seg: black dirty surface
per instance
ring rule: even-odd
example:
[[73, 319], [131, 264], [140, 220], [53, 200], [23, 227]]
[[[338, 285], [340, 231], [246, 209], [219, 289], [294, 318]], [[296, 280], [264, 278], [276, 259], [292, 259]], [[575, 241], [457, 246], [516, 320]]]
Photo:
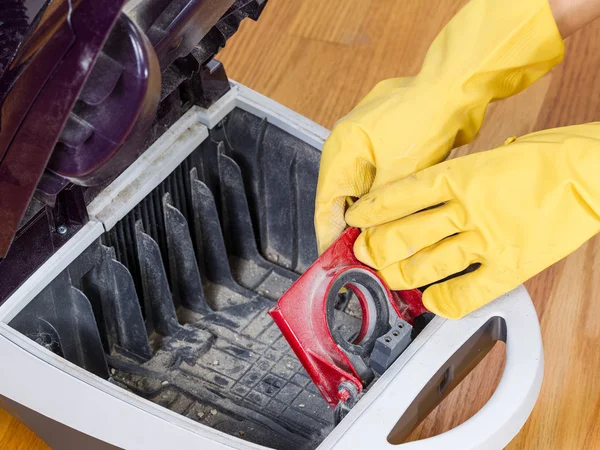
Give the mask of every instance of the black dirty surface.
[[[138, 395], [193, 420], [236, 437], [279, 450], [315, 449], [333, 427], [333, 412], [322, 399], [267, 312], [317, 256], [312, 218], [320, 152], [255, 115], [235, 109], [186, 160], [135, 208], [72, 263], [11, 322], [11, 326], [75, 364]], [[336, 314], [335, 324], [350, 340], [359, 328], [359, 308], [345, 298]]]
[[[113, 368], [111, 375], [114, 382], [139, 395], [199, 422], [220, 430], [269, 447], [287, 449], [313, 448], [333, 429], [333, 414], [266, 312], [274, 303], [262, 297], [247, 304], [208, 314], [199, 314], [188, 311], [181, 311], [186, 323], [175, 335], [164, 338], [156, 335], [153, 343], [158, 349], [150, 360], [139, 365], [113, 358], [108, 362]], [[340, 314], [339, 324], [350, 329], [357, 327], [357, 319], [345, 314]]]

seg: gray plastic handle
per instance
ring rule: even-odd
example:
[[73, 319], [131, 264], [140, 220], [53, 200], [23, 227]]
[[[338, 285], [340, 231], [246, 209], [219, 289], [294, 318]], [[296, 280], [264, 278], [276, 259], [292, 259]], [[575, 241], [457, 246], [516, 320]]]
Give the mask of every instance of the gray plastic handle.
[[[503, 449], [520, 430], [529, 416], [538, 397], [543, 377], [543, 348], [537, 315], [527, 291], [521, 286], [461, 320], [453, 321], [437, 318], [432, 322], [358, 403], [318, 449], [327, 449], [414, 450], [437, 450], [442, 448], [466, 450]], [[506, 364], [502, 378], [495, 392], [486, 405], [470, 419], [452, 430], [428, 439], [397, 445], [428, 412], [474, 367], [494, 341], [499, 339], [506, 341]]]

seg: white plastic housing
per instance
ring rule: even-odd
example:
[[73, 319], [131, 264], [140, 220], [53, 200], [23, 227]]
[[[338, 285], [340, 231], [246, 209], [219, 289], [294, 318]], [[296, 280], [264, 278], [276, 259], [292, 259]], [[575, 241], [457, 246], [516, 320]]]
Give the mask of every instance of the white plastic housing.
[[[460, 321], [434, 320], [375, 384], [320, 446], [318, 450], [389, 449], [424, 450], [437, 449], [484, 450], [502, 449], [518, 433], [531, 412], [539, 393], [543, 375], [543, 352], [539, 324], [535, 310], [524, 287], [520, 287]], [[77, 367], [28, 339], [7, 325], [24, 307], [89, 245], [124, 216], [190, 154], [208, 135], [207, 127], [212, 127], [235, 107], [267, 119], [271, 123], [319, 149], [328, 134], [327, 130], [265, 97], [234, 83], [230, 92], [209, 110], [194, 107], [175, 124], [137, 161], [97, 197], [89, 207], [90, 221], [18, 289], [0, 308], [0, 395], [61, 424], [110, 445], [127, 449], [201, 448], [206, 449], [265, 449], [207, 427], [134, 395]], [[455, 352], [492, 317], [503, 317], [507, 327], [506, 353], [507, 360], [503, 377], [494, 395], [478, 413], [457, 428], [432, 438], [400, 445], [389, 444], [387, 437], [394, 425], [428, 381]], [[35, 422], [22, 418], [56, 448], [73, 448], [60, 433], [43, 429]]]

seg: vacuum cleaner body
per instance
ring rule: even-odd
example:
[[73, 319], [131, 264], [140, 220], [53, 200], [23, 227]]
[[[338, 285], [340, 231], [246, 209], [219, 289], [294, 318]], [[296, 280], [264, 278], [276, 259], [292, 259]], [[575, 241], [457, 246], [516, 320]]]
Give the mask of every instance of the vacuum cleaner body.
[[[229, 79], [214, 56], [246, 17], [257, 19], [266, 3], [262, 1], [218, 0], [64, 1], [57, 0], [28, 8], [16, 0], [11, 23], [21, 35], [3, 55], [0, 78], [2, 108], [0, 142], [0, 320], [0, 403], [55, 448], [172, 448], [188, 446], [216, 449], [346, 449], [371, 447], [491, 449], [504, 447], [524, 424], [538, 396], [543, 373], [543, 353], [537, 315], [523, 286], [457, 322], [429, 316], [415, 324], [424, 311], [404, 317], [415, 332], [394, 352], [355, 360], [363, 375], [359, 393], [336, 412], [311, 373], [270, 316], [280, 298], [318, 258], [312, 221], [320, 151], [329, 131]], [[425, 440], [401, 444], [416, 425], [455, 387], [499, 339], [506, 343], [507, 362], [502, 381], [486, 406], [468, 421], [447, 433]], [[329, 331], [351, 343], [359, 338], [368, 302], [354, 307], [347, 292], [331, 305]]]

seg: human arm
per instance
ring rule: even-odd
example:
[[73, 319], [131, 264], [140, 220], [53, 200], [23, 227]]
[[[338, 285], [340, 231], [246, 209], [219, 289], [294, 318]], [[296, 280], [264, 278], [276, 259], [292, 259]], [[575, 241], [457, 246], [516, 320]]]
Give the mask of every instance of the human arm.
[[600, 16], [600, 0], [548, 0], [559, 30], [563, 38], [565, 39], [578, 30], [582, 28]]
[[323, 252], [346, 227], [344, 215], [349, 199], [359, 198], [371, 190], [445, 160], [451, 149], [474, 140], [483, 121], [488, 103], [519, 93], [538, 79], [563, 59], [564, 45], [547, 0], [472, 0], [450, 21], [433, 42], [424, 60], [421, 70], [416, 76], [386, 80], [378, 84], [351, 113], [337, 123], [323, 149], [316, 199], [315, 223], [319, 252]]
[[[569, 254], [600, 231], [600, 122], [537, 132], [495, 149], [443, 162], [371, 192], [356, 202], [346, 213], [347, 224], [364, 229], [354, 245], [356, 257], [364, 263], [377, 269], [390, 288], [401, 290], [431, 285], [424, 291], [423, 300], [426, 307], [440, 316], [457, 319], [473, 311], [512, 289]], [[477, 267], [474, 271], [463, 273], [469, 267]]]

